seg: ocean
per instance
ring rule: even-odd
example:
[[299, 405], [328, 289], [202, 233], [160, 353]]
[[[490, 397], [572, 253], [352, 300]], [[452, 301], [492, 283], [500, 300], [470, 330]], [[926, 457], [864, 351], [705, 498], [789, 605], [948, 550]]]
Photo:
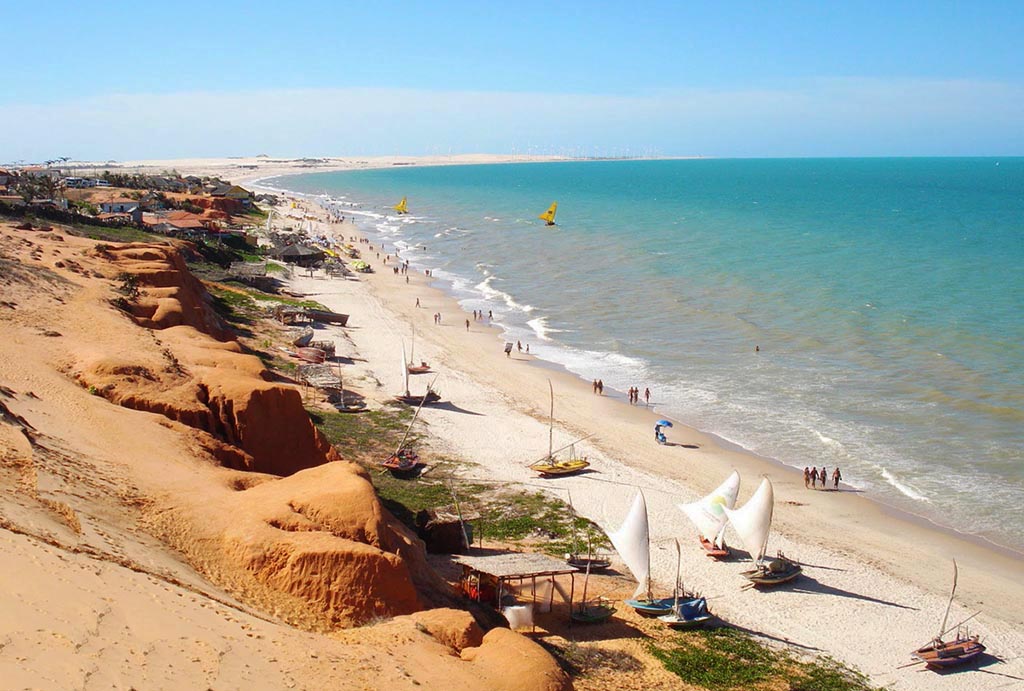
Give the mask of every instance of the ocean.
[[[467, 309], [492, 310], [507, 339], [529, 343], [533, 354], [618, 390], [650, 387], [656, 411], [793, 467], [840, 467], [845, 481], [874, 498], [964, 533], [1024, 551], [1024, 159], [900, 158], [896, 159], [649, 160], [420, 167], [309, 174], [265, 180], [263, 184], [319, 197], [420, 269], [428, 266]], [[559, 206], [554, 228], [536, 218], [555, 200]], [[410, 214], [399, 217], [390, 207], [407, 196]]]

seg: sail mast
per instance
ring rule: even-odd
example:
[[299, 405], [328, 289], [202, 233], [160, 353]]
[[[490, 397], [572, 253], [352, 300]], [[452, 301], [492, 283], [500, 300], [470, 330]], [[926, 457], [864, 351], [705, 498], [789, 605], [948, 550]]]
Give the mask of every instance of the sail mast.
[[953, 573], [953, 582], [951, 591], [940, 629], [939, 638], [945, 633], [946, 625], [957, 585], [958, 570], [956, 562], [954, 558], [953, 563], [954, 568]]
[[548, 458], [551, 459], [553, 452], [553, 387], [549, 378], [548, 382], [549, 384], [550, 401], [549, 422], [549, 451]]

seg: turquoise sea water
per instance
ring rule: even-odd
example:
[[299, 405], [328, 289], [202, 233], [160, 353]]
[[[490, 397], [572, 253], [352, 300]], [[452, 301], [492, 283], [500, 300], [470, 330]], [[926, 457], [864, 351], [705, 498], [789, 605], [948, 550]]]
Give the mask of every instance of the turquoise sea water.
[[[266, 184], [308, 194], [327, 195], [377, 240], [398, 246], [415, 267], [431, 267], [468, 309], [492, 310], [510, 339], [531, 343], [531, 352], [619, 390], [650, 386], [658, 411], [794, 467], [839, 465], [847, 481], [874, 497], [959, 530], [1021, 550], [1024, 544], [1024, 305], [1024, 158], [1000, 159], [859, 159], [608, 161], [383, 169], [276, 178]], [[557, 199], [558, 227], [548, 228], [535, 217]], [[410, 216], [398, 217], [390, 209], [403, 195], [409, 198]]]

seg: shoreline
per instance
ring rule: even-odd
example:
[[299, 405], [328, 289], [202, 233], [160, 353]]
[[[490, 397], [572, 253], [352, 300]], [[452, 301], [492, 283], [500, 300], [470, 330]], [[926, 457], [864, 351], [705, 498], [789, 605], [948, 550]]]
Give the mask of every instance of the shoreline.
[[[960, 565], [960, 585], [952, 616], [959, 620], [982, 608], [975, 627], [1005, 658], [1024, 650], [1024, 587], [1020, 560], [915, 521], [894, 517], [886, 506], [855, 493], [804, 490], [798, 473], [778, 462], [720, 444], [713, 436], [681, 425], [671, 430], [670, 440], [693, 447], [659, 447], [648, 438], [655, 411], [627, 404], [616, 395], [595, 396], [587, 382], [567, 370], [558, 371], [531, 355], [502, 353], [499, 327], [474, 321], [440, 285], [410, 268], [408, 284], [365, 250], [374, 245], [360, 247], [376, 271], [353, 281], [334, 281], [319, 277], [294, 279], [297, 290], [351, 316], [348, 334], [377, 384], [370, 397], [388, 398], [400, 388], [398, 368], [388, 367], [400, 356], [400, 343], [416, 325], [416, 353], [442, 375], [437, 387], [448, 405], [424, 408], [419, 418], [427, 425], [434, 452], [472, 462], [468, 477], [541, 490], [565, 500], [570, 489], [576, 511], [610, 530], [619, 526], [637, 487], [646, 494], [652, 525], [652, 571], [655, 581], [667, 587], [675, 570], [670, 540], [681, 537], [686, 580], [710, 596], [725, 621], [801, 647], [828, 653], [868, 674], [875, 682], [915, 691], [935, 688], [934, 679], [895, 668], [908, 661], [909, 651], [926, 642], [946, 603], [953, 556]], [[746, 502], [760, 474], [771, 474], [776, 489], [776, 510], [769, 550], [781, 550], [805, 564], [805, 575], [790, 587], [762, 593], [743, 591], [745, 560], [717, 563], [707, 560], [693, 538], [695, 531], [674, 503], [693, 500], [716, 486], [735, 467], [744, 479], [739, 502]], [[555, 389], [555, 448], [596, 431], [597, 435], [577, 444], [577, 449], [591, 459], [593, 473], [551, 480], [534, 477], [524, 466], [547, 451], [548, 379]], [[366, 237], [356, 224], [319, 225], [315, 232]], [[835, 620], [852, 621], [867, 614], [868, 618], [836, 632]], [[305, 212], [322, 217], [318, 208], [299, 198]], [[427, 320], [436, 311], [443, 314], [441, 326]], [[414, 394], [427, 382], [413, 377]], [[895, 632], [880, 641], [879, 629]], [[942, 688], [967, 688], [944, 683]]]
[[[658, 584], [670, 584], [676, 563], [668, 542], [681, 536], [685, 577], [713, 600], [715, 611], [727, 622], [855, 666], [877, 683], [901, 689], [993, 688], [998, 675], [961, 675], [942, 677], [899, 669], [913, 649], [927, 641], [946, 604], [953, 556], [960, 564], [961, 581], [952, 615], [955, 622], [980, 608], [975, 628], [1007, 666], [999, 671], [1024, 677], [1024, 568], [1019, 556], [944, 530], [940, 526], [856, 492], [814, 492], [801, 487], [799, 471], [776, 460], [753, 454], [728, 441], [679, 424], [669, 437], [684, 447], [658, 447], [648, 437], [656, 412], [644, 406], [630, 406], [616, 395], [595, 396], [586, 381], [559, 365], [517, 352], [506, 358], [500, 347], [501, 328], [472, 321], [468, 335], [463, 322], [470, 317], [440, 283], [410, 269], [408, 283], [391, 275], [391, 266], [364, 256], [378, 271], [355, 280], [332, 280], [322, 276], [293, 278], [295, 289], [353, 317], [343, 336], [352, 342], [365, 364], [347, 366], [346, 372], [364, 372], [362, 388], [372, 398], [390, 398], [399, 388], [399, 343], [416, 327], [418, 356], [443, 373], [438, 387], [449, 405], [422, 409], [433, 452], [472, 462], [468, 476], [547, 492], [564, 500], [570, 489], [576, 511], [609, 530], [619, 527], [636, 488], [645, 489], [652, 523], [652, 573]], [[739, 572], [749, 563], [742, 559], [718, 564], [706, 559], [693, 538], [695, 530], [673, 503], [693, 500], [715, 487], [735, 467], [744, 479], [738, 504], [747, 500], [759, 474], [771, 474], [776, 488], [776, 513], [768, 551], [781, 550], [805, 564], [805, 575], [791, 586], [765, 592], [745, 591]], [[556, 447], [595, 431], [596, 435], [576, 445], [591, 460], [594, 473], [552, 480], [536, 478], [524, 466], [547, 451], [548, 379], [555, 384]], [[331, 225], [316, 220], [316, 233], [367, 236], [356, 224]], [[325, 218], [312, 199], [293, 194], [302, 214]], [[445, 315], [441, 326], [425, 321], [435, 311]], [[414, 393], [426, 381], [413, 377]]]
[[[870, 502], [881, 513], [924, 530], [932, 530], [954, 540], [961, 540], [981, 549], [987, 549], [1002, 557], [1020, 562], [1024, 578], [1024, 546], [1002, 544], [984, 535], [960, 531], [951, 526], [944, 525], [924, 513], [917, 513], [910, 508], [891, 503], [883, 497], [871, 494], [845, 481], [841, 483], [847, 487], [842, 493], [855, 494], [860, 499]], [[740, 443], [696, 427], [670, 414], [654, 412], [656, 403], [649, 407], [642, 405], [628, 406], [638, 410], [647, 410], [651, 412], [651, 421], [664, 417], [674, 422], [678, 428], [683, 428], [701, 434], [714, 441], [715, 447], [756, 459], [765, 466], [764, 473], [772, 470], [790, 474], [790, 479], [795, 482], [801, 479], [801, 469], [777, 458], [761, 454], [746, 447]], [[274, 192], [287, 198], [306, 202], [314, 214], [321, 215], [323, 211], [317, 202], [319, 195], [276, 188], [261, 187], [258, 182], [249, 181], [256, 188]], [[532, 365], [561, 373], [578, 381], [582, 387], [590, 384], [584, 376], [568, 370], [563, 364], [531, 354], [530, 361]], [[447, 279], [433, 276], [428, 284], [431, 289], [439, 291], [452, 300], [464, 314], [468, 314], [461, 304]], [[357, 234], [365, 239], [372, 234], [378, 242], [386, 239], [373, 232], [362, 228], [356, 222]], [[502, 326], [494, 326], [495, 344], [501, 343]], [[623, 405], [627, 405], [625, 392], [606, 387], [620, 398]], [[397, 257], [399, 249], [392, 244], [386, 251]], [[352, 218], [363, 220], [357, 212]], [[510, 162], [495, 159], [494, 163]], [[438, 164], [427, 161], [425, 166]]]

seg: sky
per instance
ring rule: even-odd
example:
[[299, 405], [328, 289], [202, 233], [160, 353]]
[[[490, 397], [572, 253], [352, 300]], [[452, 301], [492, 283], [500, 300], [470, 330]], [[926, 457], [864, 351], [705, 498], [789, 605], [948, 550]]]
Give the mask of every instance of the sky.
[[1024, 1], [922, 2], [608, 2], [461, 2], [337, 1], [165, 3], [0, 0], [3, 70], [0, 79], [0, 162], [35, 161], [63, 156], [85, 161], [208, 156], [346, 156], [487, 153], [764, 157], [769, 156], [927, 156], [1024, 155]]

